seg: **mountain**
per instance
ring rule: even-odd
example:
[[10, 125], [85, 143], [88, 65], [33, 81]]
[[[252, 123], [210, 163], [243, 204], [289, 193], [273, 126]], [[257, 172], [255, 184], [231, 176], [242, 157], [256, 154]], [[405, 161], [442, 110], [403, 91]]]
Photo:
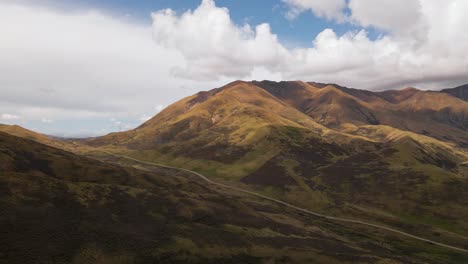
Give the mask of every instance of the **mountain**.
[[446, 89], [441, 90], [441, 92], [449, 94], [453, 96], [461, 99], [465, 101], [468, 101], [468, 84], [464, 84], [466, 85], [459, 86], [454, 88]]
[[[468, 191], [468, 166], [466, 149], [468, 138], [466, 130], [468, 103], [444, 92], [422, 91], [415, 88], [378, 92], [373, 92], [329, 84], [305, 82], [250, 82], [236, 81], [225, 86], [190, 96], [171, 105], [137, 128], [100, 137], [69, 141], [53, 139], [49, 145], [106, 161], [116, 162], [107, 155], [97, 155], [97, 150], [116, 153], [137, 159], [197, 171], [210, 178], [232, 186], [258, 192], [300, 207], [335, 216], [358, 219], [393, 227], [423, 237], [461, 247], [465, 247], [468, 235]], [[457, 262], [458, 254], [433, 259], [437, 263]], [[224, 203], [227, 197], [218, 197], [217, 203]], [[236, 197], [235, 201], [244, 202], [245, 197]], [[258, 211], [258, 205], [253, 205], [252, 212]], [[166, 186], [169, 195], [174, 188]], [[142, 164], [131, 164], [140, 169]], [[119, 160], [120, 165], [130, 165]], [[112, 186], [116, 182], [106, 182]]]
[[468, 103], [446, 93], [426, 91], [411, 88], [395, 91], [373, 92], [343, 87], [338, 85], [301, 82], [246, 82], [238, 81], [213, 90], [199, 93], [176, 102], [136, 129], [84, 140], [83, 144], [124, 154], [138, 159], [191, 169], [213, 178], [225, 181], [232, 185], [248, 188], [302, 207], [343, 216], [365, 219], [394, 226], [425, 236], [459, 243], [468, 236], [468, 204], [468, 193], [462, 190], [468, 189], [466, 145], [468, 141], [468, 135], [466, 131]]
[[88, 144], [95, 146], [112, 145], [126, 146], [131, 149], [153, 151], [152, 155], [158, 155], [154, 150], [174, 157], [213, 161], [214, 167], [219, 163], [233, 166], [237, 163], [247, 165], [240, 167], [240, 174], [250, 166], [244, 163], [251, 163], [250, 167], [256, 167], [264, 163], [268, 157], [277, 156], [282, 148], [290, 148], [290, 141], [296, 141], [297, 146], [303, 141], [315, 142], [323, 148], [323, 159], [332, 158], [327, 152], [337, 152], [344, 151], [327, 142], [348, 142], [365, 140], [351, 135], [345, 135], [322, 126], [303, 113], [285, 103], [259, 87], [245, 82], [235, 82], [224, 87], [207, 92], [202, 92], [182, 100], [172, 105], [136, 129], [122, 133], [113, 133], [103, 137], [87, 140]]
[[114, 156], [101, 157], [105, 162], [77, 155], [55, 148], [0, 132], [0, 263], [224, 263], [452, 263], [468, 260], [459, 254], [417, 241], [404, 242], [392, 234], [381, 234], [367, 230], [370, 235], [363, 235], [362, 230], [331, 223], [241, 195], [214, 189], [192, 178], [184, 172], [138, 164], [139, 169], [118, 164], [123, 162]]
[[17, 125], [10, 125], [0, 124], [0, 132], [8, 133], [9, 134], [28, 139], [43, 143], [43, 144], [47, 144], [53, 142], [52, 138], [42, 134], [29, 130]]
[[10, 125], [0, 124], [0, 132], [8, 133], [8, 134], [27, 139], [31, 140], [50, 146], [62, 149], [69, 150], [76, 149], [70, 142], [64, 139], [60, 138], [39, 133], [22, 127], [18, 125]]
[[[468, 136], [464, 128], [467, 121], [464, 116], [468, 109], [468, 103], [444, 93], [432, 92], [425, 92], [412, 88], [396, 91], [388, 91], [376, 93], [334, 85], [299, 82], [244, 82], [238, 81], [219, 88], [194, 95], [175, 103], [136, 129], [128, 131], [86, 140], [87, 145], [102, 146], [111, 145], [124, 147], [129, 150], [145, 151], [156, 157], [177, 157], [182, 163], [202, 160], [215, 165], [232, 167], [236, 165], [242, 166], [243, 172], [238, 173], [228, 168], [230, 177], [254, 170], [280, 154], [290, 153], [292, 160], [301, 161], [301, 155], [317, 155], [314, 159], [315, 167], [333, 163], [340, 156], [347, 156], [372, 151], [375, 155], [381, 148], [389, 148], [401, 138], [407, 138], [415, 141], [423, 148], [429, 146], [450, 154], [447, 163], [458, 164], [466, 158], [463, 147]], [[430, 160], [431, 151], [426, 149], [420, 158]], [[257, 168], [251, 167], [248, 163], [255, 163]], [[304, 162], [309, 158], [303, 158]]]
[[360, 100], [347, 93], [342, 91], [342, 87], [335, 85], [320, 85], [301, 82], [281, 82], [279, 83], [267, 81], [254, 83], [277, 97], [298, 109], [318, 122], [326, 126], [335, 128], [346, 122], [352, 122], [358, 124], [378, 124], [378, 121], [370, 110], [370, 106], [367, 103]]
[[313, 83], [291, 82], [280, 82], [262, 81], [255, 84], [303, 112], [324, 126], [340, 130], [350, 126], [373, 125], [385, 125], [400, 129], [430, 136], [440, 140], [453, 142], [462, 147], [466, 147], [468, 143], [468, 136], [466, 132], [468, 125], [468, 103], [443, 92], [421, 91], [411, 87], [401, 90], [393, 90], [381, 92], [373, 92], [343, 87], [336, 85], [318, 85]]

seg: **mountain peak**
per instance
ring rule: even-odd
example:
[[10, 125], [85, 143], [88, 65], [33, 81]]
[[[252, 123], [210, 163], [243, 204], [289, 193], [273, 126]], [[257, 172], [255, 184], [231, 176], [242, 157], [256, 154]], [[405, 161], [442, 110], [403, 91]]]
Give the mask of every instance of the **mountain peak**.
[[413, 92], [422, 91], [414, 87], [407, 87], [402, 89], [399, 91], [409, 92]]
[[234, 81], [233, 81], [221, 87], [222, 88], [226, 88], [238, 85], [242, 85], [249, 84], [249, 82], [247, 81], [240, 80], [236, 80]]

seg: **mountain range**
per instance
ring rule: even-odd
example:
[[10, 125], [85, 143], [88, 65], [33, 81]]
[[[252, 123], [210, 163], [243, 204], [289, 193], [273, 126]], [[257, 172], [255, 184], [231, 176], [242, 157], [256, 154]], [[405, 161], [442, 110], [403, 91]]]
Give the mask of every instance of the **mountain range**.
[[[234, 193], [211, 189], [182, 172], [169, 171], [136, 161], [155, 163], [195, 171], [224, 184], [252, 191], [307, 209], [335, 216], [362, 220], [391, 227], [433, 240], [464, 248], [468, 246], [468, 158], [468, 104], [464, 86], [438, 91], [424, 91], [413, 88], [375, 92], [344, 87], [339, 85], [308, 82], [236, 81], [225, 86], [193, 95], [174, 103], [137, 128], [100, 137], [83, 139], [61, 139], [48, 137], [16, 126], [0, 126], [1, 136], [0, 141], [3, 177], [2, 208], [15, 211], [19, 219], [43, 219], [47, 211], [57, 215], [50, 224], [4, 237], [3, 243], [18, 242], [9, 252], [18, 250], [24, 242], [24, 236], [49, 233], [61, 218], [72, 213], [50, 199], [64, 199], [85, 216], [64, 223], [61, 230], [70, 230], [75, 223], [80, 227], [72, 244], [67, 245], [67, 254], [62, 260], [100, 255], [109, 262], [124, 254], [128, 261], [182, 261], [223, 263], [230, 259], [251, 263], [261, 262], [279, 248], [289, 248], [269, 261], [310, 262], [312, 258], [322, 263], [395, 261], [405, 263], [463, 263], [467, 256], [459, 253], [441, 250], [364, 228], [372, 237], [358, 238], [354, 232], [360, 228], [326, 223], [285, 212], [276, 206]], [[162, 250], [162, 242], [145, 240], [149, 238], [137, 226], [147, 229], [150, 234], [160, 234], [151, 226], [162, 218], [174, 228], [165, 230], [172, 247]], [[136, 242], [144, 239], [144, 247], [130, 249], [128, 245], [105, 243], [111, 236]], [[214, 244], [199, 240], [196, 229], [213, 232]], [[326, 241], [333, 237], [339, 241], [325, 249], [307, 239]], [[306, 232], [312, 226], [326, 231], [325, 238], [317, 238]], [[22, 225], [4, 218], [2, 230], [20, 229]], [[351, 253], [342, 248], [350, 245], [343, 241], [353, 238], [356, 244], [350, 247], [363, 251]], [[387, 243], [384, 250], [368, 241], [382, 239]], [[30, 211], [30, 200], [44, 207], [41, 211]], [[219, 255], [209, 257], [209, 248], [217, 248]], [[244, 246], [226, 246], [231, 238]], [[133, 162], [120, 159], [107, 153], [133, 158]], [[96, 233], [95, 237], [80, 237], [84, 231]], [[266, 213], [288, 220], [277, 222], [278, 218], [265, 218]], [[57, 252], [61, 251], [61, 238], [57, 234]], [[204, 219], [200, 225], [195, 220], [198, 213]], [[44, 255], [43, 260], [56, 261], [52, 257]], [[128, 210], [127, 203], [139, 211]], [[150, 247], [159, 249], [150, 254]], [[261, 242], [267, 236], [270, 242]], [[101, 229], [108, 221], [109, 227]]]

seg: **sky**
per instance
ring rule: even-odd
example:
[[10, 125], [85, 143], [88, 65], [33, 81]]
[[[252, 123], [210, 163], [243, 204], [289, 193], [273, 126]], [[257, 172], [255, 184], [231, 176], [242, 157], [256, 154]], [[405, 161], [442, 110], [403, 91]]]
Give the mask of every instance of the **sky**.
[[47, 134], [69, 137], [95, 136], [136, 127], [172, 103], [202, 90], [209, 90], [236, 80], [297, 80], [336, 83], [346, 86], [376, 91], [414, 86], [423, 89], [441, 89], [468, 83], [468, 34], [463, 33], [467, 24], [468, 0], [264, 0], [260, 1], [232, 0], [1, 0], [0, 5], [0, 123], [15, 124]]

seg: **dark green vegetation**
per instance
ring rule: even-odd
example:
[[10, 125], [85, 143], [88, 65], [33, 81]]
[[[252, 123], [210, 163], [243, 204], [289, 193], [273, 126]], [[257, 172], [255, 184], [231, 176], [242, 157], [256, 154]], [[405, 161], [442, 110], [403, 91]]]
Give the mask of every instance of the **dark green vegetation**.
[[344, 217], [351, 217], [389, 225], [428, 238], [463, 247], [468, 245], [468, 181], [466, 169], [468, 134], [465, 129], [468, 123], [468, 103], [446, 93], [421, 91], [414, 88], [376, 93], [333, 85], [298, 82], [265, 82], [237, 82], [206, 92], [202, 92], [173, 104], [137, 129], [88, 140], [83, 143], [121, 153], [143, 160], [188, 168], [244, 188], [249, 188], [302, 207]]
[[1, 255], [14, 262], [28, 261], [27, 257], [58, 262], [98, 261], [104, 263], [164, 262], [169, 263], [357, 263], [394, 263], [463, 263], [468, 262], [467, 255], [367, 227], [333, 223], [302, 214], [228, 190], [214, 189], [190, 174], [155, 167], [102, 154], [99, 149], [153, 162], [195, 170], [217, 181], [262, 193], [298, 206], [326, 214], [385, 225], [419, 236], [462, 248], [468, 248], [468, 167], [466, 147], [468, 143], [468, 103], [446, 92], [424, 92], [413, 88], [375, 93], [333, 85], [298, 82], [238, 82], [186, 98], [172, 105], [136, 129], [92, 139], [58, 141], [15, 127], [2, 126], [0, 130], [76, 153], [72, 153], [4, 135], [0, 142], [1, 206], [6, 212], [0, 222], [7, 235], [2, 242], [7, 250]]
[[[214, 190], [180, 172], [139, 164], [130, 164], [117, 158], [100, 156], [105, 162], [83, 157], [27, 140], [0, 133], [0, 263], [292, 263], [391, 263], [447, 263], [468, 260], [465, 256], [426, 244], [381, 234], [377, 229], [362, 233], [362, 228], [342, 226], [315, 218], [310, 218], [299, 213], [223, 190]], [[137, 165], [139, 169], [129, 168]]]

